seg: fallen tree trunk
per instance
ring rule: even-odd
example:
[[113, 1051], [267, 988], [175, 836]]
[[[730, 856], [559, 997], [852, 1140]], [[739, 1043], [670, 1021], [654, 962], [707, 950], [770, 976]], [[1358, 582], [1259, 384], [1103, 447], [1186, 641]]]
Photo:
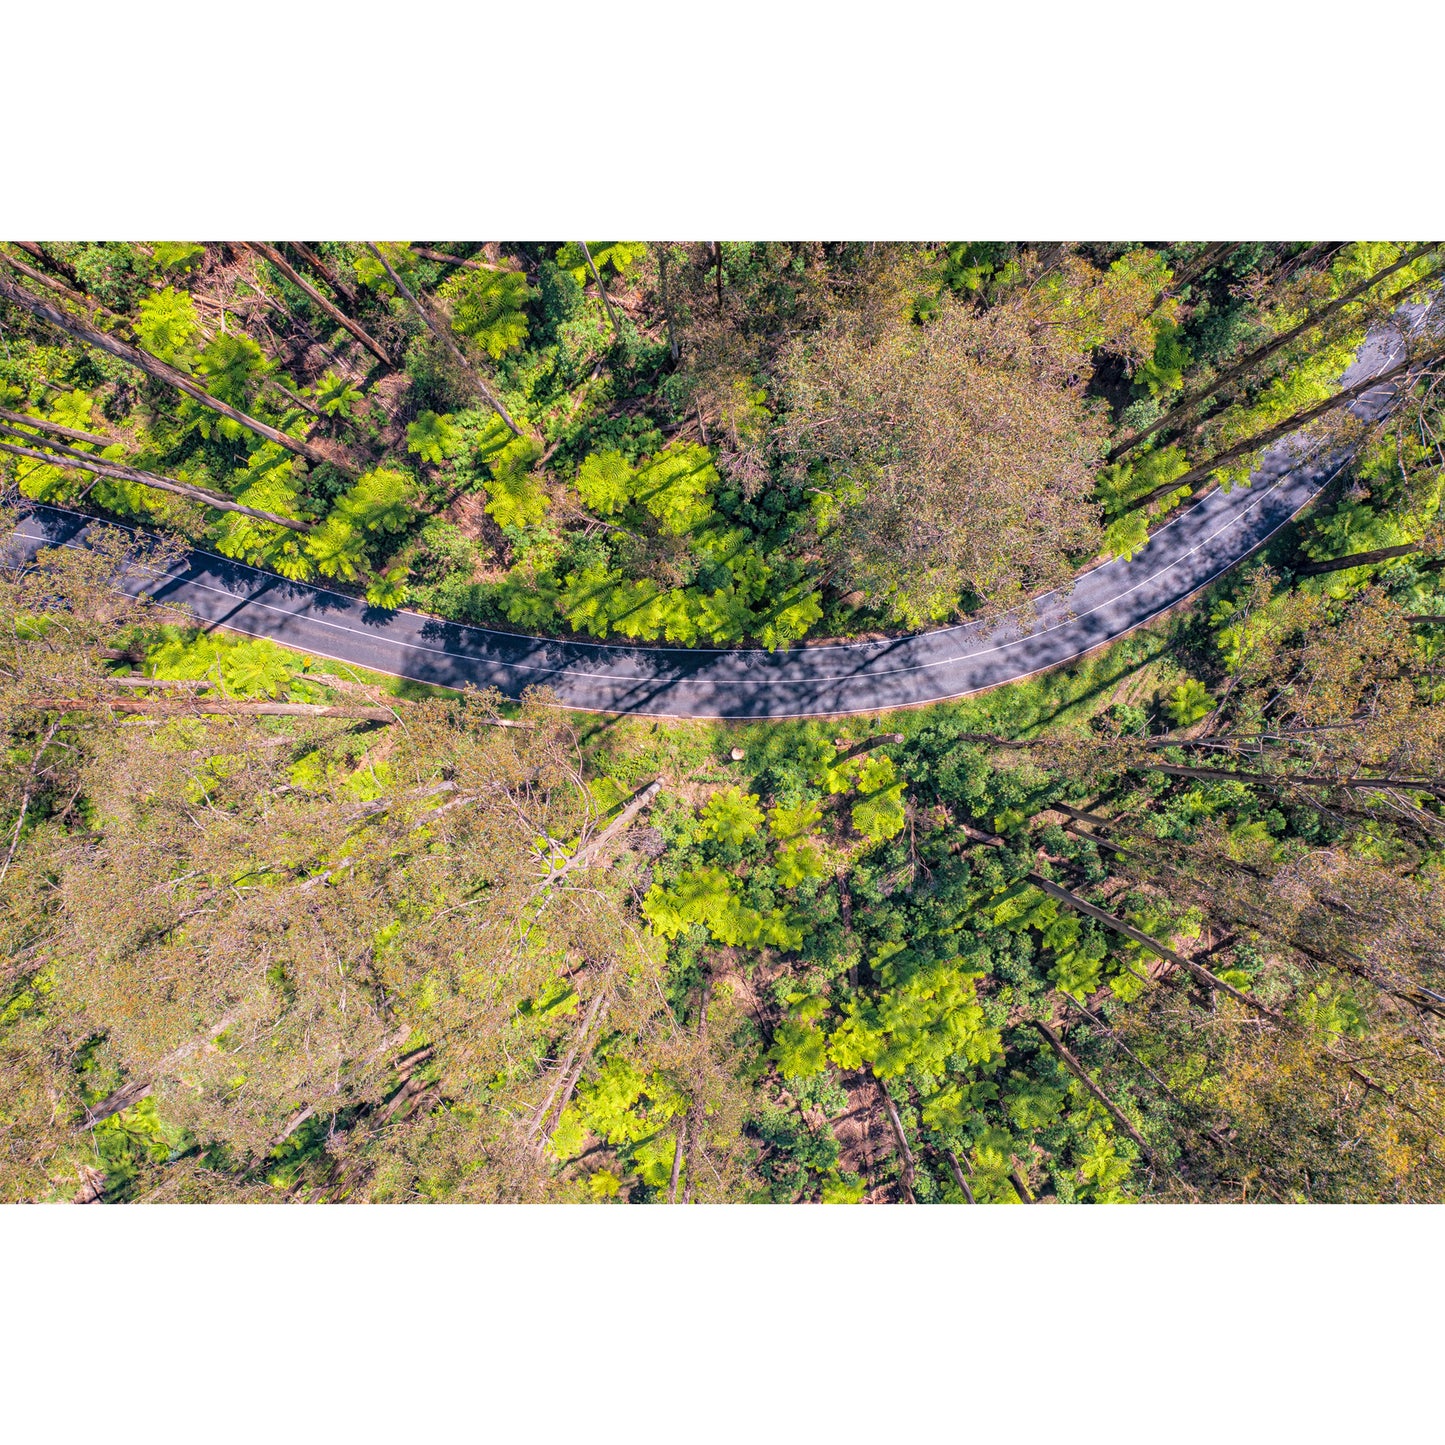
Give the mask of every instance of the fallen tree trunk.
[[62, 425], [46, 419], [37, 418], [0, 408], [0, 418], [22, 427], [32, 428], [41, 432], [105, 447], [120, 444], [123, 439], [90, 433]]
[[409, 248], [413, 253], [426, 259], [466, 268], [496, 271], [518, 271], [518, 268], [471, 258], [462, 258], [411, 243]]
[[663, 780], [658, 778], [636, 793], [613, 822], [596, 838], [567, 860], [544, 880], [544, 887], [549, 887], [574, 869], [587, 868], [609, 842], [628, 827], [642, 809], [652, 802], [661, 788]]
[[836, 754], [829, 766], [835, 766], [839, 763], [881, 746], [892, 744], [902, 744], [906, 737], [901, 733], [887, 733], [855, 743]]
[[340, 278], [315, 251], [302, 242], [292, 241], [286, 243], [298, 253], [309, 267], [313, 270], [350, 304], [354, 304], [356, 300], [356, 291], [350, 284]]
[[155, 1079], [199, 1049], [211, 1047], [216, 1039], [234, 1022], [234, 1015], [228, 1015], [199, 1038], [187, 1042], [157, 1062], [145, 1076], [133, 1080], [116, 1090], [100, 1103], [87, 1110], [81, 1127], [91, 1127], [146, 1097], [151, 1093]]
[[75, 304], [102, 315], [106, 321], [118, 327], [123, 327], [127, 335], [133, 337], [134, 331], [128, 318], [107, 308], [85, 293], [71, 289], [54, 277], [38, 271], [0, 249], [0, 257], [15, 271], [55, 292]]
[[534, 1113], [533, 1119], [526, 1132], [526, 1137], [533, 1138], [537, 1133], [552, 1117], [554, 1104], [558, 1094], [566, 1083], [571, 1079], [561, 1106], [556, 1112], [560, 1114], [565, 1108], [575, 1084], [572, 1074], [573, 1067], [594, 1026], [607, 1000], [607, 991], [603, 988], [594, 998], [585, 1017], [583, 1025], [557, 1074], [551, 1091]]
[[977, 1202], [954, 1150], [948, 1148], [944, 1153], [950, 1167], [953, 1177], [968, 1204], [976, 1204]]
[[915, 1203], [913, 1184], [915, 1176], [916, 1161], [908, 1142], [896, 1105], [886, 1087], [870, 1067], [868, 1071], [880, 1096], [899, 1150], [901, 1165], [900, 1180], [908, 1203]]

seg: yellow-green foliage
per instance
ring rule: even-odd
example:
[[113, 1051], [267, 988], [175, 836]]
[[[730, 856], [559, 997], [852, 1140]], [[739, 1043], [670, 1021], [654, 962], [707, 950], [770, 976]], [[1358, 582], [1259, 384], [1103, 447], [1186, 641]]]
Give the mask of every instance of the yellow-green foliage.
[[407, 450], [420, 455], [423, 460], [439, 465], [459, 452], [465, 443], [460, 429], [456, 427], [450, 414], [441, 415], [429, 410], [420, 413], [415, 421], [407, 425]]
[[968, 970], [960, 959], [922, 964], [905, 951], [887, 960], [878, 972], [884, 991], [875, 999], [860, 998], [848, 1002], [843, 1021], [829, 1040], [828, 1055], [839, 1066], [850, 1070], [867, 1063], [880, 1078], [896, 1077], [913, 1065], [941, 1075], [949, 1058], [960, 1056], [975, 1064], [983, 1064], [1001, 1053], [1000, 1031], [985, 1024], [984, 1012], [976, 997], [977, 973]]
[[[646, 243], [633, 241], [592, 241], [586, 245], [600, 276], [609, 269], [623, 275], [646, 253]], [[556, 264], [570, 272], [574, 279], [584, 284], [591, 278], [581, 242], [565, 242], [556, 253]]]
[[887, 755], [873, 755], [863, 766], [858, 781], [858, 789], [864, 796], [851, 810], [853, 826], [861, 834], [873, 841], [884, 841], [901, 831], [906, 821], [906, 809], [902, 799], [905, 782], [896, 780], [896, 767]]
[[484, 508], [501, 527], [525, 528], [540, 523], [550, 505], [550, 499], [531, 468], [541, 452], [535, 441], [527, 436], [510, 440], [491, 457], [491, 479], [486, 486], [488, 500]]
[[163, 361], [174, 364], [183, 360], [188, 353], [191, 339], [200, 327], [191, 294], [168, 287], [141, 299], [134, 328], [141, 347]]
[[673, 938], [695, 923], [704, 925], [715, 939], [730, 946], [758, 947], [766, 943], [785, 950], [795, 949], [802, 943], [802, 931], [783, 909], [773, 909], [766, 915], [748, 907], [732, 892], [730, 876], [715, 866], [704, 866], [683, 874], [672, 891], [654, 883], [643, 902], [643, 912], [657, 933], [666, 938]]
[[726, 787], [716, 791], [702, 810], [699, 837], [712, 838], [732, 844], [741, 844], [753, 836], [763, 821], [763, 814], [755, 794], [743, 794], [738, 787]]
[[440, 290], [440, 294], [451, 303], [452, 329], [474, 341], [494, 359], [521, 345], [527, 337], [528, 321], [525, 308], [532, 294], [522, 273], [508, 270], [468, 270], [459, 271]]

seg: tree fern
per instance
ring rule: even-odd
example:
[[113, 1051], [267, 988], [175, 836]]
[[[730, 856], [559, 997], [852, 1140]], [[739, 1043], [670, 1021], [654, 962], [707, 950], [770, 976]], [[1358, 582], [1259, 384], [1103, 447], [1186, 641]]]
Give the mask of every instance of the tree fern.
[[[395, 288], [388, 277], [385, 266], [364, 247], [353, 248], [352, 259], [356, 275], [361, 284], [389, 296], [395, 294]], [[417, 262], [408, 242], [374, 242], [377, 249], [405, 282]]]
[[140, 345], [157, 358], [170, 364], [181, 364], [188, 353], [191, 339], [200, 326], [190, 294], [170, 286], [140, 300], [134, 329]]
[[589, 454], [579, 467], [575, 485], [585, 505], [591, 510], [602, 515], [610, 515], [621, 510], [632, 498], [636, 477], [634, 470], [621, 453], [614, 449], [601, 452]]
[[362, 475], [353, 486], [336, 504], [334, 512], [358, 530], [376, 533], [394, 533], [402, 531], [410, 522], [414, 514], [415, 486], [412, 478], [404, 472], [390, 468], [377, 468]]
[[906, 821], [906, 812], [901, 796], [905, 785], [901, 782], [890, 787], [871, 793], [853, 806], [851, 816], [854, 828], [862, 835], [874, 841], [881, 841], [893, 837], [902, 830]]
[[496, 454], [491, 463], [492, 480], [486, 485], [488, 500], [484, 509], [503, 527], [525, 528], [541, 521], [550, 504], [550, 500], [538, 479], [529, 470], [540, 451], [532, 438], [514, 438]]
[[385, 609], [393, 609], [403, 606], [409, 595], [407, 583], [409, 575], [406, 565], [398, 564], [372, 580], [366, 591], [366, 600], [370, 606]]
[[634, 495], [659, 522], [665, 532], [679, 536], [698, 525], [712, 514], [713, 508], [708, 492], [720, 481], [708, 449], [693, 443], [676, 443], [656, 455], [637, 473]]
[[349, 380], [341, 377], [333, 370], [328, 370], [313, 389], [317, 406], [326, 416], [350, 419], [363, 398], [362, 392], [353, 386]]
[[702, 825], [699, 831], [700, 836], [734, 844], [741, 844], [753, 836], [764, 820], [756, 795], [745, 794], [735, 786], [717, 790], [702, 809]]
[[814, 833], [822, 820], [822, 805], [818, 800], [808, 799], [796, 805], [788, 806], [776, 803], [768, 812], [768, 829], [774, 839], [784, 842], [807, 837]]
[[[645, 242], [607, 241], [590, 241], [586, 245], [600, 276], [609, 266], [617, 275], [625, 274], [647, 251]], [[585, 285], [592, 277], [580, 242], [570, 241], [563, 244], [556, 253], [556, 264], [571, 274], [573, 279]]]
[[151, 265], [155, 272], [179, 271], [186, 272], [192, 270], [205, 254], [205, 246], [198, 242], [165, 241], [154, 243], [151, 252]]
[[821, 854], [813, 841], [806, 839], [794, 839], [779, 850], [776, 859], [778, 879], [784, 888], [793, 889], [808, 880], [824, 877], [826, 870]]
[[231, 333], [223, 333], [212, 340], [201, 354], [198, 369], [206, 378], [207, 388], [212, 395], [232, 406], [243, 409], [249, 404], [265, 376], [274, 369], [274, 364], [265, 357], [257, 343], [247, 336]]
[[474, 341], [495, 360], [525, 341], [529, 329], [525, 307], [533, 295], [520, 272], [465, 270], [451, 278], [438, 293], [450, 303], [452, 329]]
[[815, 1076], [826, 1068], [828, 1060], [826, 1039], [816, 1028], [788, 1019], [777, 1030], [769, 1056], [778, 1066], [779, 1070], [786, 1078], [801, 1080]]
[[454, 425], [452, 416], [448, 414], [440, 415], [427, 409], [407, 426], [407, 451], [419, 454], [426, 461], [439, 465], [462, 449], [464, 440], [461, 430]]

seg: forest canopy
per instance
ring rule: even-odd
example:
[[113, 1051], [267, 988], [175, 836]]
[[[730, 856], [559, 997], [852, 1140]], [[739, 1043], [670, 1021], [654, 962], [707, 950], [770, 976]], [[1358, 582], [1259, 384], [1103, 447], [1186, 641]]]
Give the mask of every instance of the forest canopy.
[[[1434, 295], [1435, 243], [0, 243], [0, 437], [5, 535], [34, 500], [90, 514], [89, 545], [0, 558], [0, 1198], [11, 1200], [1073, 1203], [1077, 1201], [1441, 1201], [1445, 620], [1439, 331], [1406, 323]], [[1157, 521], [1213, 487], [1246, 485], [1264, 447], [1302, 429], [1299, 446], [1346, 459], [1310, 510], [1184, 610], [1054, 672], [971, 699], [890, 716], [737, 725], [569, 715], [548, 695], [426, 689], [227, 632], [115, 585], [193, 545], [392, 608], [541, 633], [722, 646], [872, 636], [1025, 606], [1102, 556], [1137, 552]], [[1367, 414], [1339, 381], [1368, 329], [1401, 326], [1391, 406]]]

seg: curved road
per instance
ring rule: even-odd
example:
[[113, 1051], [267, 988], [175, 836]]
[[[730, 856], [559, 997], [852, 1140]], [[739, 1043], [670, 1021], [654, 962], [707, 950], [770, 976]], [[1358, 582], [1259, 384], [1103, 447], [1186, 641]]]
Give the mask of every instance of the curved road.
[[[204, 623], [276, 641], [310, 654], [430, 684], [494, 686], [513, 698], [528, 686], [545, 685], [570, 709], [700, 719], [742, 719], [820, 717], [919, 705], [957, 698], [1057, 666], [1113, 641], [1180, 603], [1248, 556], [1310, 501], [1348, 459], [1348, 454], [1311, 455], [1288, 438], [1271, 449], [1248, 486], [1213, 494], [1174, 515], [1131, 561], [1112, 560], [1080, 576], [1067, 595], [1052, 592], [1037, 600], [1028, 619], [1014, 615], [882, 641], [795, 647], [778, 651], [620, 646], [529, 637], [454, 623], [406, 611], [381, 611], [340, 593], [295, 583], [207, 552], [189, 552], [178, 570], [130, 578], [128, 588], [183, 607]], [[44, 544], [83, 545], [89, 517], [33, 503], [16, 530], [22, 549], [32, 553]], [[1373, 333], [1343, 380], [1348, 385], [1385, 369], [1403, 343], [1398, 331]], [[1376, 415], [1388, 407], [1394, 390], [1387, 384], [1352, 405], [1359, 415]]]

